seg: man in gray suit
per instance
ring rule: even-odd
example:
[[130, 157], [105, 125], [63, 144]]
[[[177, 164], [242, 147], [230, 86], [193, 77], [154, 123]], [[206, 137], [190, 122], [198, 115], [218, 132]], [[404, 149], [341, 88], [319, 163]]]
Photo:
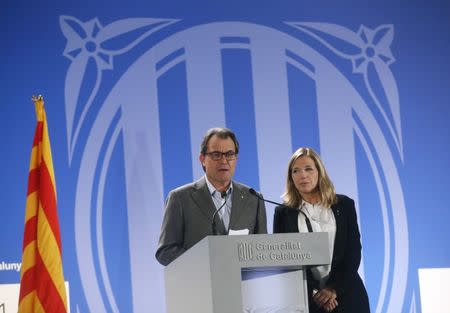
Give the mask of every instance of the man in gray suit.
[[264, 202], [253, 195], [249, 193], [249, 187], [232, 180], [235, 170], [239, 148], [239, 144], [234, 133], [226, 128], [213, 128], [208, 130], [201, 144], [201, 149], [199, 160], [205, 172], [204, 176], [199, 180], [172, 190], [167, 198], [156, 257], [162, 265], [167, 265], [206, 236], [216, 234], [225, 235], [234, 231], [239, 231], [243, 233], [267, 233], [266, 214]]

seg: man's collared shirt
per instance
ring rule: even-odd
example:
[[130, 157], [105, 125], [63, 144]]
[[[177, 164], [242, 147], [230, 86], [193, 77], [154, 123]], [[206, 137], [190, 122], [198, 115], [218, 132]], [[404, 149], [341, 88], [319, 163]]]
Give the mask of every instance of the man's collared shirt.
[[218, 213], [224, 224], [225, 228], [228, 232], [231, 213], [232, 201], [232, 197], [233, 191], [232, 182], [230, 182], [230, 186], [226, 191], [226, 197], [222, 198], [221, 194], [212, 184], [208, 179], [205, 174], [205, 178], [208, 189], [217, 211], [224, 203], [226, 201], [225, 205], [220, 210]]

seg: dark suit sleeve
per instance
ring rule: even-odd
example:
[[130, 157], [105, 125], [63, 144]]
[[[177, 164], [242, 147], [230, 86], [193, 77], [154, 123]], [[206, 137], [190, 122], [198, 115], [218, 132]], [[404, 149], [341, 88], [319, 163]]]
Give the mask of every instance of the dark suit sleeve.
[[343, 251], [333, 251], [334, 256], [340, 255], [339, 260], [333, 261], [334, 263], [332, 267], [327, 285], [335, 289], [338, 295], [338, 297], [347, 291], [351, 285], [355, 283], [358, 274], [357, 272], [360, 264], [361, 256], [361, 249], [360, 234], [358, 226], [355, 205], [353, 200], [347, 197], [343, 198], [344, 203], [343, 207], [345, 211], [341, 213], [345, 215], [345, 223], [344, 227], [346, 227], [345, 237], [345, 243], [338, 249], [343, 249]]
[[183, 209], [178, 196], [177, 193], [173, 191], [169, 193], [166, 203], [164, 216], [162, 224], [158, 247], [156, 254], [156, 259], [163, 265], [167, 265], [187, 250], [183, 247], [184, 237], [184, 224]]
[[262, 200], [258, 199], [258, 208], [256, 225], [255, 229], [255, 233], [258, 234], [267, 234], [267, 223], [266, 210], [264, 202]]
[[351, 273], [356, 273], [360, 265], [361, 257], [361, 248], [362, 250], [361, 242], [360, 233], [358, 225], [355, 204], [353, 200], [349, 198], [350, 202], [350, 209], [348, 212], [348, 229], [347, 246], [348, 250], [346, 256], [347, 261], [345, 264], [346, 272]]

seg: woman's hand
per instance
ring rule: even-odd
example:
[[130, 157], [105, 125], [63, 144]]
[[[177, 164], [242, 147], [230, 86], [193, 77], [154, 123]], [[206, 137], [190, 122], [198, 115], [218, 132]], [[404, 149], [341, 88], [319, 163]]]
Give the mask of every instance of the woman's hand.
[[338, 306], [337, 297], [335, 290], [330, 288], [324, 288], [317, 292], [313, 297], [314, 302], [320, 307], [324, 309], [325, 311], [330, 312], [332, 311]]

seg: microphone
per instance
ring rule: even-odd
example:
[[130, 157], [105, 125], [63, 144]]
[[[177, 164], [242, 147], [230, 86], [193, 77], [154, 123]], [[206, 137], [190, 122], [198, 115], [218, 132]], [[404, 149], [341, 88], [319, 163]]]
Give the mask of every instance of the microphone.
[[252, 188], [249, 189], [250, 194], [254, 195], [255, 196], [261, 200], [272, 204], [281, 206], [285, 207], [289, 209], [292, 209], [297, 210], [293, 208], [292, 208], [281, 203], [279, 203], [274, 201], [268, 200], [262, 197], [262, 195], [261, 195]]
[[269, 200], [266, 199], [261, 196], [263, 195], [261, 195], [252, 188], [249, 189], [250, 194], [254, 195], [255, 196], [262, 201], [277, 205], [287, 208], [289, 210], [294, 210], [301, 213], [305, 217], [305, 221], [309, 232], [313, 232], [312, 227], [312, 226], [309, 219], [305, 213], [303, 211], [296, 208], [291, 207], [284, 204]]
[[225, 205], [227, 201], [227, 195], [226, 191], [222, 191], [221, 194], [221, 198], [226, 200], [224, 202], [218, 209], [217, 208], [212, 216], [212, 229], [213, 235], [219, 235], [217, 232], [216, 227], [215, 218], [218, 213]]

